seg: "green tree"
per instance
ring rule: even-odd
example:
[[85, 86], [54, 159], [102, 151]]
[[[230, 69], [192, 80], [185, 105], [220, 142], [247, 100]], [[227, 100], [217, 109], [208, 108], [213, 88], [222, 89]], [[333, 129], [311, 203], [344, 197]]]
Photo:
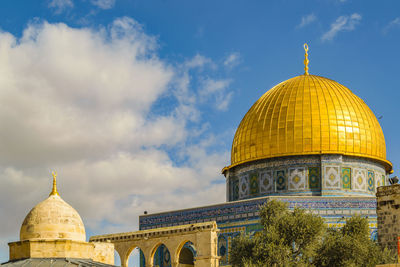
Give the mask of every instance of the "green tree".
[[337, 229], [329, 229], [326, 234], [322, 246], [317, 251], [317, 255], [314, 260], [315, 265], [320, 266], [376, 266], [377, 264], [381, 264], [395, 262], [395, 257], [387, 249], [383, 249], [374, 241], [370, 239], [368, 220], [359, 216], [354, 216], [346, 220], [344, 227]]
[[286, 203], [272, 200], [260, 208], [260, 218], [263, 229], [252, 237], [244, 234], [234, 239], [230, 255], [230, 260], [233, 266], [242, 267], [283, 266], [372, 266], [378, 264], [395, 262], [394, 258], [387, 249], [381, 249], [377, 243], [369, 238], [368, 220], [357, 216], [347, 219], [344, 227], [337, 229], [326, 229], [322, 218], [302, 209], [296, 208], [290, 212]]
[[251, 238], [247, 235], [242, 235], [233, 242], [230, 259], [233, 266], [311, 266], [317, 248], [321, 245], [323, 235], [325, 228], [322, 218], [304, 210], [296, 208], [291, 212], [288, 208], [286, 203], [272, 200], [260, 208], [260, 216], [263, 229]]

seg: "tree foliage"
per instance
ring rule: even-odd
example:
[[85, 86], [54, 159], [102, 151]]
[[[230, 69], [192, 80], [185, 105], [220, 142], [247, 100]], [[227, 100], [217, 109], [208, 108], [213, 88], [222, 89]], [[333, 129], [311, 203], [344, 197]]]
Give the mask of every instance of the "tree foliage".
[[358, 216], [354, 216], [346, 220], [346, 223], [343, 228], [337, 229], [329, 229], [325, 236], [323, 244], [317, 251], [317, 256], [314, 261], [315, 265], [320, 266], [376, 266], [377, 264], [381, 264], [395, 262], [395, 259], [386, 248], [382, 249], [376, 242], [371, 240], [370, 237], [368, 223], [367, 219]]
[[[299, 208], [294, 208], [293, 212], [289, 211], [286, 203], [275, 201], [270, 201], [260, 209], [260, 217], [263, 230], [259, 232], [252, 238], [243, 235], [234, 241], [232, 247], [230, 261], [235, 266], [292, 266], [308, 266], [315, 255], [316, 249], [320, 246], [325, 228], [322, 218]], [[246, 251], [247, 255], [243, 255], [240, 251]], [[249, 249], [253, 253], [248, 257]], [[242, 248], [244, 244], [247, 244], [246, 249]]]
[[377, 244], [369, 238], [368, 220], [360, 217], [353, 217], [347, 220], [345, 226], [340, 229], [327, 229], [322, 218], [307, 211], [299, 208], [289, 211], [287, 203], [272, 200], [260, 208], [261, 223], [263, 227], [262, 231], [258, 232], [253, 236], [243, 234], [234, 239], [230, 255], [230, 261], [233, 266], [242, 267], [283, 266], [374, 266], [381, 263], [395, 262], [387, 249], [382, 250]]

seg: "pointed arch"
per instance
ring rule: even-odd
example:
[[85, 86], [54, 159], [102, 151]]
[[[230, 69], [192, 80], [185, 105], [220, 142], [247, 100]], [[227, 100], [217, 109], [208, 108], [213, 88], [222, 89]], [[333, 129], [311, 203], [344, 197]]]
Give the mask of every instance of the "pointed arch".
[[154, 246], [150, 255], [151, 256], [150, 261], [151, 266], [168, 267], [172, 267], [171, 254], [167, 246], [163, 243], [159, 242]]
[[197, 251], [194, 245], [194, 243], [189, 240], [185, 240], [181, 242], [176, 251], [176, 258], [179, 264], [185, 264], [185, 266], [194, 266], [195, 258], [197, 254]]
[[[136, 266], [145, 267], [146, 265], [146, 263], [144, 253], [140, 246], [135, 244], [136, 245], [132, 245], [128, 250], [126, 256], [126, 266]], [[135, 263], [135, 265], [131, 265], [134, 263]], [[136, 256], [136, 260], [135, 258]]]

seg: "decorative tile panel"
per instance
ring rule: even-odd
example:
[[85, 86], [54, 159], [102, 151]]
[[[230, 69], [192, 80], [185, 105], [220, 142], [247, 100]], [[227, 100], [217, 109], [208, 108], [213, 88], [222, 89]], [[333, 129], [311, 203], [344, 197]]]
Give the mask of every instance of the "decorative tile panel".
[[325, 188], [330, 189], [339, 189], [340, 187], [340, 182], [339, 167], [337, 166], [325, 166], [324, 177], [324, 182]]
[[254, 172], [250, 174], [250, 193], [253, 197], [254, 196], [259, 194], [259, 176], [257, 172]]
[[351, 189], [351, 169], [352, 168], [344, 167], [342, 169], [342, 188], [345, 189]]
[[227, 239], [222, 235], [220, 235], [218, 239], [218, 256], [220, 256], [220, 264], [224, 265], [227, 261], [228, 246]]
[[321, 178], [320, 173], [320, 168], [318, 167], [309, 167], [308, 170], [308, 178], [309, 188], [312, 189], [320, 189], [320, 182]]
[[280, 170], [276, 171], [276, 189], [277, 191], [281, 191], [286, 190], [286, 179], [285, 170]]
[[273, 191], [273, 177], [271, 169], [260, 173], [260, 192], [263, 193], [269, 193]]
[[232, 181], [232, 200], [238, 200], [239, 198], [239, 179], [236, 177], [234, 177]]
[[360, 191], [366, 191], [366, 183], [367, 177], [366, 170], [364, 169], [354, 169], [354, 174], [352, 182], [353, 186], [354, 184], [353, 190]]
[[[252, 199], [235, 202], [229, 202], [211, 206], [198, 207], [186, 210], [180, 210], [154, 214], [143, 215], [139, 216], [139, 230], [159, 228], [169, 224], [173, 225], [188, 224], [194, 221], [216, 220], [218, 225], [225, 223], [231, 223], [259, 218], [258, 212], [260, 206], [264, 204], [271, 199], [266, 197]], [[354, 210], [357, 214], [361, 211], [371, 211], [376, 217], [376, 199], [368, 197], [354, 197], [348, 198], [326, 197], [317, 197], [312, 196], [308, 197], [295, 198], [289, 197], [280, 197], [279, 200], [288, 203], [291, 210], [295, 207], [306, 209], [310, 209], [318, 211], [324, 211], [327, 213], [321, 213], [321, 217], [328, 218], [330, 215], [329, 211], [334, 212], [335, 210], [339, 211], [344, 209], [349, 210]]]
[[374, 187], [375, 181], [375, 175], [373, 171], [368, 171], [368, 191], [373, 192], [375, 191], [375, 185]]
[[300, 167], [302, 168], [289, 168], [288, 173], [289, 178], [288, 179], [289, 190], [302, 190], [306, 189], [305, 169], [306, 168]]
[[239, 188], [239, 198], [241, 199], [247, 197], [249, 194], [249, 175], [244, 175], [240, 177]]
[[375, 188], [382, 186], [384, 186], [385, 182], [385, 176], [380, 173], [376, 172], [375, 173]]

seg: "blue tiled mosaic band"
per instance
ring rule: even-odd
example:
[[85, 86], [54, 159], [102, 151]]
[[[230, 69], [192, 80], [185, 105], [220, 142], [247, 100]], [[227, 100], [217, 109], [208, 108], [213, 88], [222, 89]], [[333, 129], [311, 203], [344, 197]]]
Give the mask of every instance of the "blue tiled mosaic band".
[[231, 202], [215, 205], [195, 208], [184, 210], [180, 210], [155, 214], [143, 215], [139, 217], [139, 226], [140, 230], [156, 228], [176, 225], [215, 220], [218, 224], [221, 223], [232, 222], [259, 218], [258, 213], [259, 207], [271, 199], [280, 200], [289, 203], [289, 208], [293, 208], [296, 206], [301, 208], [314, 210], [323, 217], [338, 216], [350, 214], [349, 210], [354, 210], [361, 213], [365, 210], [370, 213], [374, 212], [368, 216], [376, 216], [374, 210], [376, 209], [376, 199], [367, 197], [325, 197], [311, 196], [309, 197], [265, 197], [241, 201]]

